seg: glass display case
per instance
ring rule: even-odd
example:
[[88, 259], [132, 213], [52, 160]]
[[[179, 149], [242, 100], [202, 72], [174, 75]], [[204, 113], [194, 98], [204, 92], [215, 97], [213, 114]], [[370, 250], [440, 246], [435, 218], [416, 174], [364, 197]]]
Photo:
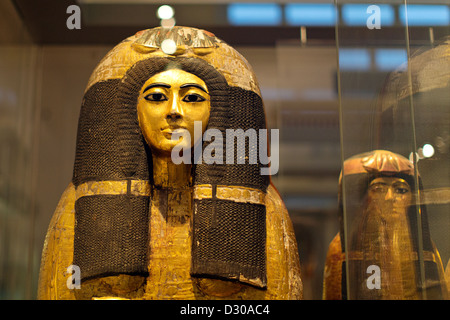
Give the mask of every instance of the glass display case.
[[0, 202], [0, 299], [15, 299], [30, 298], [34, 297], [33, 278], [37, 271], [33, 266], [35, 262], [39, 260], [39, 246], [35, 246], [33, 239], [36, 213], [34, 205], [35, 200], [36, 172], [37, 164], [35, 155], [38, 147], [36, 131], [38, 123], [36, 121], [40, 111], [35, 107], [36, 88], [35, 76], [38, 72], [39, 66], [37, 59], [38, 47], [34, 45], [24, 24], [15, 10], [14, 6], [8, 2], [1, 2], [0, 7], [0, 70]]
[[384, 1], [367, 3], [351, 1], [336, 1], [341, 19], [336, 27], [336, 41], [338, 53], [338, 82], [340, 117], [341, 172], [339, 189], [339, 208], [340, 230], [330, 245], [324, 273], [324, 299], [448, 299], [445, 269], [450, 256], [450, 194], [450, 161], [449, 142], [450, 116], [450, 44], [448, 20], [448, 3], [429, 3]]

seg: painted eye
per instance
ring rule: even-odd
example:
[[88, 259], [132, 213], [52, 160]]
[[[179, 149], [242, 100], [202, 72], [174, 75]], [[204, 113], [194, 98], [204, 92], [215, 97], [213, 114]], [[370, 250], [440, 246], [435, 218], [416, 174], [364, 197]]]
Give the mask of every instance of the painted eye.
[[205, 98], [197, 94], [187, 94], [182, 100], [182, 101], [187, 102], [193, 103], [197, 102], [201, 102], [206, 100]]
[[409, 192], [410, 191], [406, 188], [398, 187], [395, 189], [396, 193], [401, 194], [405, 194]]
[[164, 94], [160, 93], [151, 93], [153, 94], [146, 95], [144, 98], [149, 101], [153, 101], [157, 102], [166, 101], [168, 100], [166, 96]]
[[387, 191], [387, 187], [385, 185], [381, 184], [377, 184], [379, 183], [375, 184], [370, 186], [370, 190], [371, 190], [378, 193], [386, 192]]

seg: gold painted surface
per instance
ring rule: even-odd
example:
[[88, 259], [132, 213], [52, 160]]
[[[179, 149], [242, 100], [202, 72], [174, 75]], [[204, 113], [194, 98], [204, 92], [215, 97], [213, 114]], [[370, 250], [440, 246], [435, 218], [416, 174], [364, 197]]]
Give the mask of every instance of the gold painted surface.
[[[84, 196], [101, 195], [123, 195], [127, 194], [128, 182], [124, 180], [122, 181], [91, 181], [84, 183], [80, 184], [76, 189], [75, 194], [76, 200]], [[150, 185], [149, 181], [137, 180], [130, 180], [130, 194], [138, 196], [150, 196]]]
[[[418, 299], [416, 277], [417, 276], [414, 260], [410, 260], [410, 253], [414, 252], [412, 241], [413, 237], [410, 230], [407, 215], [408, 209], [411, 204], [411, 191], [407, 182], [402, 179], [382, 177], [374, 179], [369, 185], [367, 195], [367, 205], [362, 213], [363, 218], [356, 232], [351, 239], [352, 250], [363, 251], [367, 261], [371, 261], [380, 268], [382, 277], [381, 286], [382, 299]], [[355, 280], [359, 283], [364, 279], [368, 279], [366, 270], [360, 270], [361, 267], [349, 262], [349, 272], [356, 275], [356, 279], [351, 278], [350, 281]], [[371, 290], [355, 288], [352, 294], [357, 298], [366, 298], [366, 294]]]
[[[239, 186], [224, 186], [218, 185], [216, 188], [216, 197], [219, 199], [228, 200], [236, 202], [250, 203], [257, 204], [265, 204], [265, 193], [260, 190], [247, 187]], [[212, 197], [212, 185], [199, 185], [194, 188], [194, 199], [207, 199]]]
[[176, 146], [182, 149], [191, 149], [197, 141], [195, 140], [194, 127], [194, 122], [201, 122], [202, 126], [202, 132], [204, 132], [208, 123], [210, 111], [210, 98], [206, 84], [198, 77], [190, 73], [177, 69], [172, 69], [157, 74], [147, 80], [141, 89], [137, 105], [137, 110], [139, 125], [142, 129], [144, 137], [153, 152], [170, 156], [172, 149]]
[[80, 300], [120, 300], [141, 299], [144, 292], [143, 288], [146, 278], [142, 276], [136, 276], [122, 274], [115, 276], [110, 276], [86, 280], [87, 281], [82, 282], [80, 289], [73, 289], [68, 291], [74, 291], [75, 299]]
[[[183, 46], [183, 50], [179, 51], [172, 55], [166, 54], [158, 47], [150, 48], [140, 44], [139, 39], [146, 36], [147, 33], [157, 33], [160, 28], [156, 28], [141, 31], [123, 41], [111, 50], [101, 61], [92, 74], [87, 85], [86, 91], [96, 82], [112, 79], [122, 78], [132, 65], [141, 60], [153, 57], [168, 57], [172, 56], [200, 58], [204, 60], [213, 66], [221, 73], [222, 73], [230, 86], [236, 86], [244, 89], [253, 91], [260, 95], [259, 86], [256, 77], [252, 68], [245, 58], [237, 51], [219, 39], [215, 37], [215, 47], [211, 50], [207, 48]], [[211, 33], [201, 30], [185, 27], [174, 27], [173, 32], [183, 32], [187, 34], [193, 30], [197, 30], [210, 36]]]
[[67, 268], [72, 264], [73, 256], [74, 222], [75, 208], [74, 210], [75, 198], [75, 188], [71, 183], [66, 189], [61, 198], [51, 220], [45, 240], [42, 254], [38, 288], [38, 299], [53, 300], [58, 300], [75, 299], [75, 291], [67, 289], [67, 280], [69, 276], [66, 272]]
[[139, 31], [136, 35], [137, 38], [134, 43], [143, 50], [149, 49], [151, 50], [161, 48], [163, 41], [168, 40], [173, 41], [174, 44], [182, 49], [186, 49], [188, 47], [200, 50], [206, 50], [212, 48], [218, 47], [220, 41], [211, 33], [200, 29], [180, 27], [172, 28], [162, 27], [164, 28], [157, 28]]
[[[203, 81], [179, 70], [169, 70], [149, 79], [141, 89], [138, 104], [139, 124], [152, 151], [153, 187], [149, 186], [147, 181], [131, 181], [129, 187], [125, 181], [108, 181], [87, 183], [79, 186], [77, 190], [71, 184], [63, 195], [51, 223], [44, 248], [39, 286], [39, 299], [263, 299], [301, 299], [303, 290], [300, 275], [300, 266], [297, 245], [291, 220], [281, 198], [273, 186], [269, 186], [267, 194], [255, 193], [254, 189], [231, 186], [219, 186], [217, 196], [235, 201], [266, 203], [266, 248], [267, 290], [258, 289], [252, 286], [232, 281], [194, 278], [190, 276], [191, 256], [192, 200], [195, 192], [192, 185], [191, 164], [174, 165], [168, 152], [175, 146], [168, 141], [175, 129], [189, 129], [189, 124], [196, 120], [203, 122], [202, 131], [205, 130], [209, 115], [209, 99], [199, 91], [185, 90], [180, 87], [188, 82], [203, 86]], [[97, 194], [126, 194], [128, 186], [135, 195], [151, 194], [149, 260], [148, 277], [121, 275], [97, 278], [82, 282], [81, 289], [68, 289], [65, 271], [72, 263], [73, 257], [74, 217], [74, 204], [77, 198]], [[174, 56], [194, 57], [206, 60], [224, 75], [229, 85], [243, 88], [260, 94], [253, 72], [245, 59], [235, 50], [216, 38], [211, 42], [213, 35], [206, 33], [209, 38], [197, 46], [185, 46], [186, 38], [181, 40]], [[142, 31], [124, 41], [111, 50], [94, 71], [87, 87], [102, 80], [122, 78], [132, 65], [141, 60], [152, 57], [169, 57], [158, 47], [148, 46], [148, 41], [156, 43], [163, 39], [147, 37], [151, 31]], [[191, 99], [185, 104], [184, 98], [191, 93], [198, 94], [205, 98], [200, 109], [207, 112], [197, 112], [189, 111]], [[170, 80], [171, 88], [157, 87], [146, 88], [150, 85]], [[192, 32], [191, 28], [173, 29], [181, 37]], [[202, 46], [210, 41], [214, 47]], [[166, 120], [168, 128], [161, 125]], [[163, 94], [167, 99], [159, 101]], [[159, 113], [155, 108], [162, 107]], [[241, 279], [249, 282], [253, 279]], [[162, 132], [167, 129], [173, 132]]]
[[153, 192], [154, 199], [151, 210], [151, 232], [149, 272], [149, 278], [121, 275], [90, 280], [82, 283], [80, 289], [68, 289], [66, 269], [72, 264], [73, 254], [75, 188], [71, 184], [64, 193], [52, 219], [44, 247], [40, 273], [38, 299], [91, 299], [105, 297], [113, 299], [123, 298], [128, 299], [256, 299], [301, 299], [303, 290], [300, 274], [300, 266], [297, 245], [291, 221], [282, 200], [273, 186], [269, 186], [266, 201], [267, 214], [266, 218], [267, 230], [267, 290], [262, 290], [246, 285], [233, 282], [213, 279], [198, 279], [190, 277], [191, 249], [191, 226], [190, 221], [192, 201], [192, 188], [173, 190], [167, 198], [172, 207], [166, 211], [163, 204], [166, 194], [156, 189]]
[[[323, 300], [341, 300], [342, 298], [341, 290], [342, 278], [342, 263], [345, 259], [345, 253], [342, 252], [340, 234], [338, 233], [331, 242], [328, 249], [324, 270], [323, 295]], [[447, 278], [447, 289], [449, 288], [448, 283], [448, 277], [450, 274], [450, 259], [444, 276], [441, 261], [438, 250], [434, 247], [434, 252], [425, 251], [423, 254], [424, 261], [435, 262], [438, 266], [438, 270], [441, 279]], [[357, 260], [362, 261], [368, 259], [368, 255], [361, 252], [353, 252], [348, 253], [349, 260], [353, 261]], [[412, 261], [418, 261], [418, 256], [417, 252], [412, 252], [408, 254], [405, 254], [407, 258]], [[377, 260], [381, 258], [379, 254], [374, 258]], [[450, 295], [447, 295], [447, 299], [449, 299]]]
[[[147, 278], [136, 276], [121, 275], [93, 279], [83, 282], [80, 289], [68, 289], [67, 282], [69, 275], [65, 274], [67, 267], [72, 264], [73, 254], [74, 220], [74, 203], [77, 197], [99, 194], [125, 194], [127, 186], [125, 182], [115, 181], [95, 182], [81, 185], [77, 191], [71, 184], [63, 195], [48, 232], [42, 260], [39, 287], [39, 299], [226, 299], [301, 299], [303, 290], [300, 275], [300, 266], [297, 245], [291, 221], [283, 202], [274, 187], [270, 185], [265, 196], [267, 236], [266, 247], [267, 291], [236, 282], [213, 279], [198, 279], [190, 276], [191, 254], [191, 236], [192, 202], [194, 191], [192, 184], [191, 165], [175, 165], [169, 158], [155, 154], [153, 156], [153, 178], [154, 186], [151, 190], [152, 202], [150, 213], [149, 274]], [[149, 190], [148, 182], [131, 180], [131, 189], [141, 195]], [[240, 188], [241, 193], [250, 189]]]
[[342, 298], [341, 286], [342, 278], [342, 263], [345, 259], [345, 255], [341, 249], [341, 243], [340, 234], [338, 233], [331, 242], [328, 249], [325, 265], [323, 279], [324, 277], [323, 288], [323, 293], [322, 295], [324, 300], [341, 300]]
[[[174, 215], [168, 211], [166, 219], [157, 200], [152, 208], [151, 225], [151, 253], [149, 269], [150, 274], [147, 284], [145, 298], [150, 299], [255, 299], [298, 299], [302, 297], [302, 286], [300, 278], [300, 268], [296, 243], [293, 229], [284, 206], [281, 206], [280, 199], [272, 185], [268, 190], [267, 213], [267, 287], [266, 291], [235, 282], [212, 279], [196, 279], [189, 276], [189, 268], [191, 261], [191, 244], [190, 223], [187, 218], [191, 213], [189, 199], [190, 195], [188, 191], [180, 191], [180, 198], [184, 199], [185, 205], [179, 214]], [[162, 197], [157, 191], [154, 196], [158, 199]], [[186, 219], [179, 219], [182, 215]]]
[[[412, 236], [407, 217], [407, 212], [412, 200], [411, 190], [407, 182], [399, 178], [382, 177], [374, 179], [370, 184], [368, 189], [366, 206], [362, 213], [362, 219], [353, 235], [347, 240], [351, 248], [347, 254], [349, 260], [348, 264], [350, 288], [350, 298], [355, 299], [375, 298], [370, 295], [375, 292], [366, 288], [365, 282], [369, 276], [362, 264], [356, 263], [357, 261], [369, 263], [378, 266], [381, 272], [381, 287], [375, 295], [382, 299], [394, 300], [399, 299], [412, 300], [421, 298], [417, 282], [419, 278], [415, 263], [419, 260], [418, 253], [413, 249]], [[341, 299], [342, 263], [346, 258], [341, 249], [341, 241], [339, 233], [330, 244], [325, 266], [324, 277], [323, 298], [332, 300]], [[440, 275], [440, 279], [444, 279], [442, 264], [438, 252], [435, 247], [433, 252], [424, 251], [423, 256], [424, 260], [436, 263]]]
[[374, 172], [397, 173], [403, 173], [407, 174], [414, 175], [414, 168], [411, 162], [407, 161], [403, 158], [398, 157], [397, 155], [389, 151], [385, 150], [376, 150], [371, 152], [366, 156], [361, 158], [361, 156], [359, 155], [350, 158], [345, 161], [345, 166], [343, 172], [344, 175], [348, 175], [360, 173]]
[[198, 200], [212, 198], [212, 186], [210, 185], [199, 185], [194, 188], [194, 199], [200, 199]]

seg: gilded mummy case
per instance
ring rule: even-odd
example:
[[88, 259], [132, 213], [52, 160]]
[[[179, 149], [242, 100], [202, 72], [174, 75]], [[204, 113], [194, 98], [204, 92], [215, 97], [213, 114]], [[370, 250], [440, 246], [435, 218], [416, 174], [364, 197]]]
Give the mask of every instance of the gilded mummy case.
[[[176, 293], [171, 296], [145, 294], [152, 281], [165, 282], [164, 278], [148, 280], [152, 252], [149, 211], [152, 206], [152, 190], [151, 151], [144, 141], [136, 117], [136, 101], [138, 92], [146, 79], [169, 68], [178, 68], [196, 75], [205, 81], [211, 96], [211, 113], [208, 127], [225, 132], [227, 128], [259, 130], [266, 127], [263, 105], [257, 82], [250, 65], [238, 52], [210, 33], [192, 28], [176, 27], [144, 30], [118, 44], [102, 59], [89, 80], [81, 106], [73, 179], [62, 198], [51, 222], [44, 247], [39, 286], [39, 297], [45, 299], [75, 299], [78, 291], [65, 288], [63, 272], [71, 263], [81, 269], [81, 285], [91, 283], [88, 295], [77, 294], [82, 298], [106, 295], [121, 296], [117, 293], [102, 293], [95, 279], [112, 279], [128, 282], [122, 286], [136, 288], [127, 297], [149, 299], [178, 298]], [[289, 217], [280, 197], [270, 182], [270, 177], [259, 174], [263, 164], [204, 164], [193, 165], [193, 208], [191, 236], [191, 260], [184, 265], [188, 273], [186, 283], [180, 284], [180, 292], [188, 292], [178, 297], [191, 299], [216, 297], [243, 298], [297, 299], [302, 295], [297, 246]], [[199, 290], [193, 281], [204, 278], [217, 280], [202, 286], [215, 288], [213, 296]], [[162, 50], [162, 42], [169, 39], [176, 44], [176, 51], [168, 54]], [[222, 284], [227, 282], [234, 284], [233, 290]], [[246, 156], [257, 151], [247, 147]]]

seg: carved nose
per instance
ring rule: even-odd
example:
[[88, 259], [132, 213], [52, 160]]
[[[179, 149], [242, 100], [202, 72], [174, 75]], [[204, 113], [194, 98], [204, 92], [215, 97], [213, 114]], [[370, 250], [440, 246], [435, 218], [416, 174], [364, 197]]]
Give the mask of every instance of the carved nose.
[[167, 114], [167, 119], [170, 120], [176, 120], [181, 119], [183, 115], [183, 111], [176, 98], [175, 97], [172, 101], [171, 107], [168, 116]]
[[385, 200], [390, 200], [394, 199], [394, 193], [392, 189], [393, 188], [388, 188], [388, 191], [386, 193]]
[[182, 118], [182, 115], [179, 113], [172, 113], [171, 111], [171, 113], [167, 115], [167, 119], [170, 120], [174, 121]]

